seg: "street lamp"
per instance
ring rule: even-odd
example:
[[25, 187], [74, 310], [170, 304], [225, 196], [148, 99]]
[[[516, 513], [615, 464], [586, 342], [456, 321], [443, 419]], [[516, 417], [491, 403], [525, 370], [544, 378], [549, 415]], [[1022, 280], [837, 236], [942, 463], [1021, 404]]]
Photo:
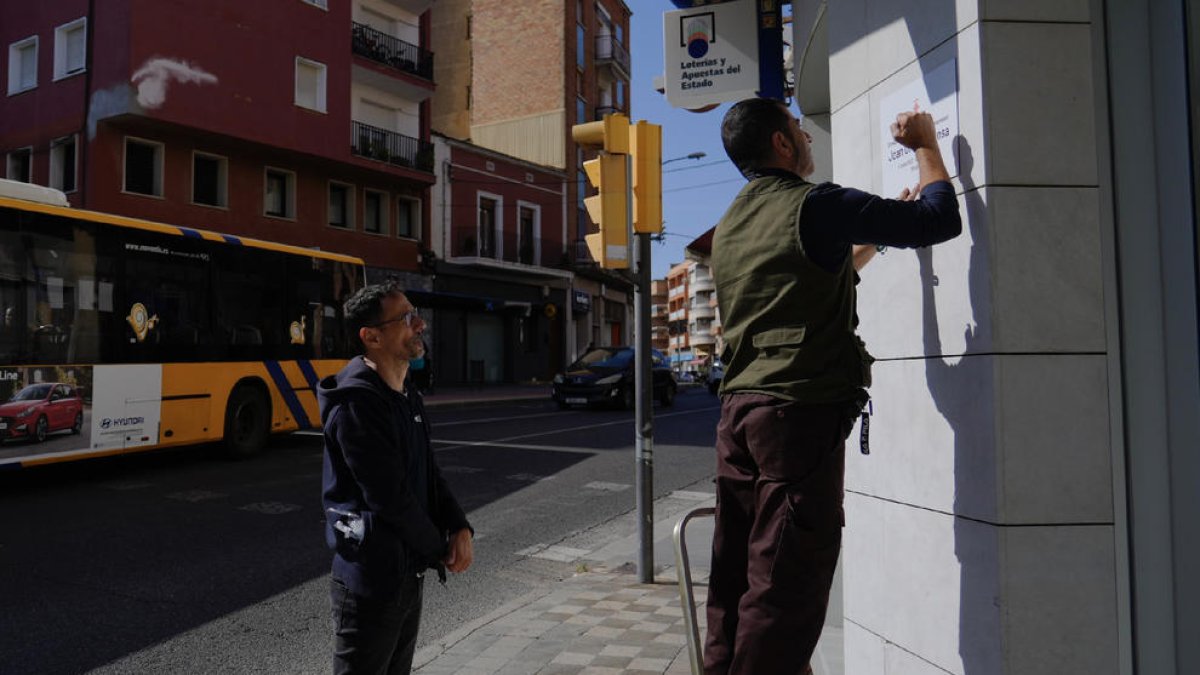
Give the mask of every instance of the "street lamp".
[[662, 166], [669, 163], [688, 159], [697, 160], [706, 157], [706, 153], [702, 151], [696, 151], [684, 156], [668, 159], [661, 162]]

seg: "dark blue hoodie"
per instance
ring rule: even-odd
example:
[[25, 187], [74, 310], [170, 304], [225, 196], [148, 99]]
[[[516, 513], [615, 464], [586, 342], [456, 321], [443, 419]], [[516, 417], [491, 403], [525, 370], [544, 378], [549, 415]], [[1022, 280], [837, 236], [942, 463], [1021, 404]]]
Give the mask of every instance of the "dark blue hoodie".
[[[317, 391], [325, 437], [323, 500], [327, 518], [326, 539], [335, 554], [332, 573], [354, 593], [364, 596], [387, 596], [397, 593], [402, 576], [439, 568], [448, 548], [448, 534], [470, 526], [462, 509], [452, 495], [433, 458], [428, 423], [420, 394], [410, 385], [405, 395], [393, 390], [359, 356], [351, 360], [338, 374], [321, 380]], [[349, 533], [347, 525], [360, 516], [359, 532]]]

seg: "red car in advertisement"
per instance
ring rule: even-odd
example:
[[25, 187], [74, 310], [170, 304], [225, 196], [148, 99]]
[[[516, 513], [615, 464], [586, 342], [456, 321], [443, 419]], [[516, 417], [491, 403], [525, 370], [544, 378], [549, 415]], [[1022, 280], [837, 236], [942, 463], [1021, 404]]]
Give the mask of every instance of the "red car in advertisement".
[[83, 424], [83, 402], [76, 388], [66, 383], [39, 383], [27, 386], [20, 390], [8, 401], [0, 404], [0, 440], [30, 438], [39, 442], [44, 441], [49, 434], [57, 431], [70, 430], [72, 434], [80, 434]]

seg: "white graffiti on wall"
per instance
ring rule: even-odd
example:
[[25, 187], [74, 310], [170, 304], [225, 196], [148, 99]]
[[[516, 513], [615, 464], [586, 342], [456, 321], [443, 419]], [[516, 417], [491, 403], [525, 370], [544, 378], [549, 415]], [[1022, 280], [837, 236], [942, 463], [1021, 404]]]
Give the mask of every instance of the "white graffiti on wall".
[[186, 62], [159, 57], [147, 60], [132, 76], [131, 80], [137, 87], [137, 103], [146, 109], [158, 109], [165, 103], [169, 81], [173, 80], [182, 83], [205, 84], [215, 84], [219, 81], [216, 76]]

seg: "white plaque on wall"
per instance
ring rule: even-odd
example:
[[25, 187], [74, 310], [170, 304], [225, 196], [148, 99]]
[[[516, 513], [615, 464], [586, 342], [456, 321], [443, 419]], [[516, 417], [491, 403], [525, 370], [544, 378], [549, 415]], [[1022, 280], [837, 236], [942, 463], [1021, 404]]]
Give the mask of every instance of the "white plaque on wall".
[[914, 152], [893, 140], [890, 127], [899, 113], [913, 110], [930, 112], [933, 116], [940, 149], [947, 169], [952, 178], [957, 175], [957, 160], [954, 149], [959, 131], [956, 60], [952, 59], [925, 74], [923, 78], [912, 81], [882, 99], [879, 108], [882, 148], [882, 179], [881, 196], [895, 198], [906, 187], [914, 187], [919, 181], [919, 173]]

